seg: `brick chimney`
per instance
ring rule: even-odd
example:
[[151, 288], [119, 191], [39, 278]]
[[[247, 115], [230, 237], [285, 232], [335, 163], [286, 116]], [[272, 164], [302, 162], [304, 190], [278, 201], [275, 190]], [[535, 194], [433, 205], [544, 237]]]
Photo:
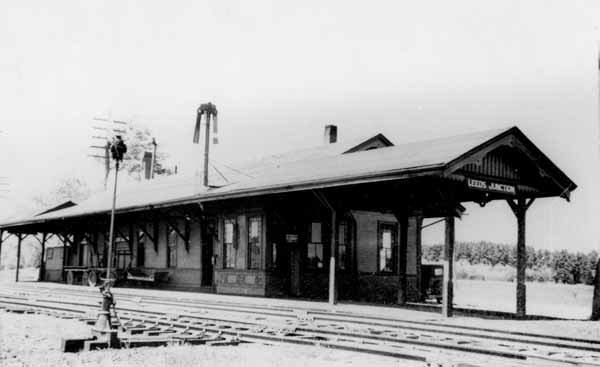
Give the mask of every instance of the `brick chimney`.
[[325, 144], [329, 144], [336, 143], [337, 141], [337, 126], [335, 125], [327, 125], [325, 126], [324, 135], [324, 142]]
[[145, 152], [143, 157], [142, 160], [142, 167], [144, 174], [144, 179], [149, 180], [151, 179], [152, 153], [150, 152]]

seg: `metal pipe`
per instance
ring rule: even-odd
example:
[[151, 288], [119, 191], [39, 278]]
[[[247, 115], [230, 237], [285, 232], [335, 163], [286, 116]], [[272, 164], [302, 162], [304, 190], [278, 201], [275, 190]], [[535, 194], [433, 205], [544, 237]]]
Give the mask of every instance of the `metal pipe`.
[[206, 117], [207, 123], [206, 121], [205, 142], [204, 163], [204, 172], [203, 185], [208, 188], [208, 175], [209, 153], [209, 147], [210, 125], [210, 118], [211, 114], [210, 111], [206, 113]]
[[19, 274], [20, 258], [21, 250], [22, 234], [20, 233], [16, 236], [18, 237], [17, 258], [15, 282], [18, 282], [19, 280]]
[[114, 228], [115, 210], [116, 204], [117, 186], [117, 182], [119, 167], [119, 162], [120, 161], [116, 160], [115, 172], [115, 176], [113, 197], [110, 222], [109, 237], [108, 251], [106, 276], [107, 290], [111, 289], [110, 288], [110, 273], [112, 258], [112, 250], [114, 238]]

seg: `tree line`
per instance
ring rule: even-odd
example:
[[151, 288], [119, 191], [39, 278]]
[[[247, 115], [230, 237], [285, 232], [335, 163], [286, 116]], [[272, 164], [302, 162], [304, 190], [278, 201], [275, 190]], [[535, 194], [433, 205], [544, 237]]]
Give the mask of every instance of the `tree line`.
[[[598, 260], [598, 254], [595, 250], [588, 253], [578, 252], [572, 252], [565, 250], [538, 250], [528, 246], [526, 250], [527, 254], [527, 281], [553, 281], [557, 283], [580, 284], [593, 284], [596, 264]], [[491, 266], [502, 265], [516, 268], [517, 254], [516, 245], [501, 244], [490, 242], [482, 241], [480, 242], [460, 242], [455, 244], [455, 261], [463, 260], [472, 265], [477, 264], [483, 264]], [[435, 244], [433, 245], [423, 245], [423, 260], [435, 262], [442, 260], [444, 244]], [[547, 269], [551, 271], [542, 272]]]

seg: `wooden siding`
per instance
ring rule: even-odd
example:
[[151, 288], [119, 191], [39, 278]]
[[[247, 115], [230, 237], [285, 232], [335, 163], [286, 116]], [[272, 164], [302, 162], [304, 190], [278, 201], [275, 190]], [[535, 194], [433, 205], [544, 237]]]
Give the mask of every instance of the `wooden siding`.
[[[162, 219], [159, 223], [157, 252], [153, 242], [146, 236], [144, 242], [145, 256], [144, 267], [140, 269], [150, 272], [155, 271], [169, 271], [169, 285], [176, 287], [201, 287], [201, 271], [202, 267], [201, 256], [202, 251], [201, 226], [197, 221], [190, 222], [190, 233], [189, 252], [186, 248], [184, 240], [178, 236], [177, 245], [177, 266], [167, 269], [167, 222]], [[46, 265], [46, 270], [62, 270], [62, 247], [57, 247], [54, 251], [53, 259], [47, 260]], [[92, 256], [91, 245], [87, 245], [88, 250], [79, 249], [84, 252], [82, 266], [96, 267], [96, 256]], [[108, 237], [105, 233], [97, 233], [98, 239], [97, 249], [99, 257], [103, 257], [105, 243], [109, 242]], [[134, 230], [131, 261], [132, 267], [136, 267], [138, 254], [137, 252], [138, 238], [137, 234]], [[79, 254], [74, 252], [68, 265], [78, 265]], [[183, 229], [184, 223], [181, 218], [178, 223], [179, 227]], [[121, 229], [125, 233], [129, 233], [129, 227]], [[177, 220], [171, 220], [174, 225]], [[112, 253], [115, 254], [115, 248]]]
[[[375, 212], [359, 211], [353, 211], [352, 213], [356, 220], [357, 225], [356, 252], [358, 273], [377, 273], [377, 260], [378, 222], [389, 222], [398, 223], [395, 216], [391, 214], [384, 214]], [[413, 275], [417, 274], [417, 221], [415, 217], [409, 218], [407, 254], [407, 275]]]
[[480, 163], [471, 163], [464, 166], [461, 170], [462, 173], [485, 177], [490, 177], [514, 181], [521, 181], [523, 178], [518, 163], [513, 160], [511, 152], [506, 148], [499, 148], [489, 153], [482, 159]]

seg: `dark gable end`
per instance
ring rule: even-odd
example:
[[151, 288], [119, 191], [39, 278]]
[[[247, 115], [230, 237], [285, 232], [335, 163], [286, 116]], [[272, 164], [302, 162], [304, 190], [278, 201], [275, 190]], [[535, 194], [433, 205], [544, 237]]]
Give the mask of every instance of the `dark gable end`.
[[514, 127], [483, 143], [448, 163], [444, 172], [445, 176], [461, 179], [466, 178], [489, 180], [494, 180], [500, 182], [519, 186], [521, 192], [544, 196], [559, 196], [569, 200], [570, 193], [578, 186], [571, 180], [543, 153], [516, 127]]

